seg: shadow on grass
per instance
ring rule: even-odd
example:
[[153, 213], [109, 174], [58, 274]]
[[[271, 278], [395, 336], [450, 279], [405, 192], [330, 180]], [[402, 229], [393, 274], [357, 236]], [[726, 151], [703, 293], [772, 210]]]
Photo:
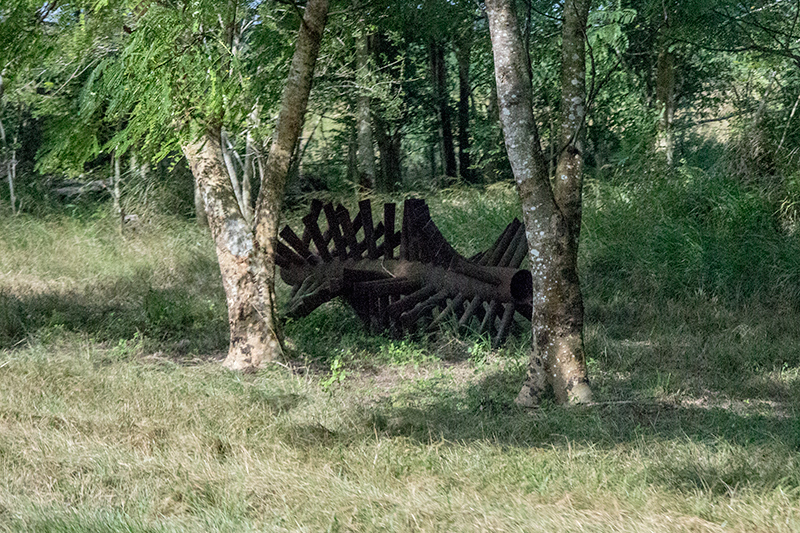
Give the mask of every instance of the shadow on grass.
[[78, 290], [18, 293], [0, 287], [0, 349], [11, 349], [32, 339], [44, 342], [55, 340], [65, 332], [81, 334], [96, 342], [114, 344], [135, 338], [145, 339], [150, 348], [181, 354], [219, 351], [227, 345], [228, 330], [225, 303], [221, 291], [213, 292], [205, 288], [196, 289], [189, 284], [180, 283], [166, 288], [157, 286], [149, 280], [149, 274], [141, 274], [131, 278], [89, 285]]
[[781, 442], [793, 449], [800, 450], [800, 420], [795, 416], [741, 415], [724, 408], [687, 407], [668, 403], [652, 402], [615, 403], [565, 408], [547, 405], [534, 412], [523, 411], [511, 403], [485, 408], [481, 405], [476, 408], [467, 402], [463, 406], [444, 400], [425, 407], [377, 408], [373, 415], [376, 427], [390, 435], [403, 436], [422, 441], [441, 438], [450, 441], [463, 441], [486, 439], [515, 446], [534, 447], [564, 444], [565, 440], [596, 445], [614, 445], [625, 442], [631, 442], [643, 436], [657, 436], [663, 439], [686, 439], [705, 441], [723, 440], [745, 444]]
[[628, 449], [634, 462], [638, 453], [647, 456], [633, 468], [644, 468], [647, 484], [656, 483], [681, 493], [692, 494], [699, 492], [715, 495], [731, 495], [743, 488], [760, 491], [783, 490], [792, 493], [800, 492], [800, 463], [796, 459], [800, 446], [800, 420], [795, 412], [778, 414], [748, 414], [721, 407], [708, 408], [677, 403], [648, 401], [622, 402], [563, 408], [549, 403], [534, 411], [524, 410], [513, 404], [514, 393], [506, 387], [498, 390], [497, 383], [517, 382], [517, 376], [499, 374], [466, 389], [462, 397], [442, 396], [423, 405], [396, 407], [389, 400], [371, 408], [366, 412], [367, 425], [382, 436], [407, 438], [421, 445], [429, 445], [444, 441], [455, 443], [485, 442], [516, 449], [579, 450], [590, 455], [585, 461], [600, 461], [596, 455], [626, 456]]

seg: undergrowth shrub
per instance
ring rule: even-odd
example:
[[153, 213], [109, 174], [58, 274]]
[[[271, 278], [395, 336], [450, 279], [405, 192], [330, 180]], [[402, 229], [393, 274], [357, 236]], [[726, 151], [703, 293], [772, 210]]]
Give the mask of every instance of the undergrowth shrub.
[[585, 191], [584, 226], [586, 230], [582, 242], [582, 270], [587, 291], [608, 300], [620, 292], [664, 299], [689, 297], [696, 293], [719, 297], [738, 305], [756, 301], [764, 303], [785, 302], [795, 306], [800, 304], [800, 240], [797, 235], [782, 230], [776, 206], [765, 191], [722, 175], [709, 174], [699, 169], [681, 166], [674, 175], [652, 176], [645, 180], [630, 179], [607, 183], [589, 182]]

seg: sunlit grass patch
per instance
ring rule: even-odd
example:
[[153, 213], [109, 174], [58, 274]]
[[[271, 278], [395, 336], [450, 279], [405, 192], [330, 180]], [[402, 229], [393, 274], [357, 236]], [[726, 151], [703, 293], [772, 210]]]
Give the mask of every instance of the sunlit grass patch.
[[[661, 209], [676, 190], [666, 185], [645, 205], [637, 185], [615, 183], [589, 195], [582, 262], [587, 314], [586, 349], [596, 405], [563, 409], [547, 401], [536, 412], [522, 410], [513, 403], [526, 369], [531, 333], [519, 332], [499, 351], [474, 334], [456, 336], [451, 329], [397, 338], [370, 335], [345, 303], [333, 301], [304, 318], [286, 322], [288, 359], [252, 375], [227, 372], [218, 364], [227, 346], [227, 320], [213, 249], [207, 234], [185, 221], [169, 218], [121, 237], [115, 226], [102, 219], [0, 219], [0, 354], [0, 530], [5, 531], [621, 531], [800, 531], [800, 447], [797, 309], [791, 290], [794, 244], [772, 234], [759, 244], [760, 222], [744, 226], [746, 235], [732, 236], [719, 220], [762, 220], [732, 205], [710, 208], [702, 224], [682, 211], [707, 202], [699, 194], [667, 213]], [[517, 213], [513, 188], [482, 192], [453, 190], [429, 199], [434, 221], [465, 256], [488, 245]], [[748, 241], [771, 253], [755, 260], [749, 251], [733, 265], [724, 262]]]
[[137, 336], [150, 342], [153, 347], [165, 345], [186, 353], [222, 349], [226, 343], [225, 309], [216, 262], [208, 235], [192, 225], [168, 218], [158, 219], [122, 235], [110, 220], [104, 219], [86, 221], [67, 217], [38, 219], [21, 216], [1, 220], [0, 243], [3, 252], [0, 256], [0, 348], [18, 346], [22, 343], [49, 339], [60, 331], [81, 333], [98, 341], [114, 343]]
[[364, 389], [341, 387], [333, 395], [321, 391], [314, 375], [297, 376], [280, 367], [244, 376], [222, 370], [217, 364], [177, 365], [167, 360], [115, 360], [89, 343], [62, 345], [58, 354], [29, 348], [6, 355], [0, 376], [0, 527], [10, 531], [213, 531], [354, 529], [359, 530], [483, 530], [498, 529], [629, 531], [714, 531], [727, 528], [743, 531], [794, 531], [797, 525], [799, 475], [790, 420], [652, 402], [602, 405], [566, 410], [548, 405], [533, 415], [512, 406], [515, 370], [489, 364], [466, 380], [457, 367], [427, 366], [406, 382], [383, 383], [388, 396], [369, 403]]

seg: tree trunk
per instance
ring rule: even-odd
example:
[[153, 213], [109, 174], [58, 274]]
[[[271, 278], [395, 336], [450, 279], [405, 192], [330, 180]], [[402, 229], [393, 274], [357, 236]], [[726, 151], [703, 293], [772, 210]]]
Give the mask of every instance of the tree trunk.
[[233, 160], [232, 153], [234, 148], [226, 132], [222, 129], [220, 146], [225, 167], [232, 185], [232, 189], [233, 191], [240, 209], [244, 215], [244, 213], [240, 182], [238, 176]]
[[[203, 227], [208, 227], [209, 224], [202, 192], [198, 184], [196, 178], [193, 183], [194, 193], [195, 215], [198, 226]], [[191, 162], [189, 162], [189, 163], [191, 167]]]
[[585, 123], [586, 105], [585, 36], [590, 0], [565, 0], [563, 16], [562, 43], [560, 132], [558, 143], [559, 153], [553, 189], [556, 202], [563, 214], [567, 218], [576, 256], [580, 231], [582, 202], [583, 155], [586, 133]]
[[442, 144], [442, 159], [444, 163], [446, 176], [453, 178], [457, 176], [456, 161], [447, 86], [445, 57], [443, 45], [432, 38], [430, 42], [430, 54], [432, 78], [435, 103], [438, 108], [440, 137]]
[[[496, 87], [492, 84], [489, 94], [489, 102], [487, 112], [487, 120], [494, 126], [491, 137], [490, 146], [501, 146], [502, 140], [502, 129], [500, 124], [499, 107]], [[495, 155], [494, 150], [490, 150], [488, 159], [482, 170], [485, 180], [491, 183], [497, 182], [504, 177], [500, 160], [498, 155]]]
[[378, 114], [374, 118], [376, 140], [380, 155], [381, 180], [378, 185], [381, 192], [390, 192], [394, 190], [396, 184], [401, 182], [402, 178], [400, 166], [400, 139], [399, 134], [391, 134], [389, 123]]
[[313, 72], [327, 16], [328, 0], [309, 0], [306, 5], [289, 74], [282, 97], [280, 113], [262, 178], [253, 226], [245, 219], [224, 162], [220, 126], [208, 127], [196, 142], [186, 144], [183, 148], [202, 198], [215, 244], [228, 306], [230, 341], [228, 354], [223, 366], [238, 370], [254, 370], [282, 355], [282, 345], [275, 306], [274, 280], [275, 276], [275, 247], [282, 199], [292, 154], [299, 138], [313, 77]]
[[118, 220], [119, 228], [120, 232], [122, 232], [124, 225], [124, 213], [121, 204], [121, 166], [120, 157], [116, 149], [113, 154], [113, 172], [112, 177], [113, 181], [112, 194], [114, 212]]
[[248, 127], [245, 139], [245, 155], [242, 186], [242, 206], [245, 210], [243, 214], [247, 220], [252, 221], [253, 217], [252, 194], [252, 188], [256, 175], [256, 162], [260, 155], [259, 147], [254, 138], [253, 134], [253, 130], [258, 122], [258, 109], [255, 107], [248, 116]]
[[255, 177], [255, 153], [257, 149], [253, 140], [251, 131], [247, 130], [245, 142], [245, 156], [243, 172], [243, 177], [241, 185], [241, 206], [245, 219], [252, 222], [253, 218], [252, 195], [252, 184]]
[[[357, 120], [348, 126], [348, 133], [346, 179], [349, 183], [353, 183], [357, 190], [360, 184], [359, 179], [357, 155], [358, 149], [358, 126]], [[354, 112], [357, 116], [358, 110], [356, 104]]]
[[16, 154], [16, 136], [13, 143], [12, 142], [11, 156], [8, 162], [8, 180], [10, 199], [12, 214], [17, 214], [17, 202], [15, 192], [16, 170], [17, 163]]
[[570, 252], [572, 245], [568, 219], [559, 208], [549, 182], [546, 164], [533, 114], [532, 86], [513, 0], [487, 0], [485, 4], [493, 50], [500, 116], [506, 147], [521, 199], [528, 243], [534, 291], [532, 328], [534, 341], [526, 380], [516, 400], [522, 406], [534, 406], [538, 404], [548, 382], [552, 385], [557, 400], [561, 403], [590, 402], [591, 394], [587, 380], [582, 341], [582, 308], [574, 308], [572, 295], [579, 286], [576, 256]]
[[669, 43], [666, 35], [669, 28], [669, 19], [666, 11], [664, 23], [659, 32], [659, 52], [657, 60], [656, 91], [656, 99], [659, 111], [658, 134], [657, 151], [663, 153], [669, 166], [673, 166], [674, 152], [674, 141], [673, 124], [675, 108], [675, 56], [669, 49]]
[[[313, 79], [313, 74], [328, 14], [328, 0], [309, 0], [306, 5], [291, 66], [282, 97], [280, 110], [259, 192], [255, 215], [255, 232], [254, 250], [259, 258], [258, 264], [264, 267], [256, 270], [255, 276], [262, 306], [258, 311], [264, 323], [268, 325], [270, 339], [261, 360], [276, 359], [282, 352], [281, 341], [274, 310], [275, 247], [283, 197], [292, 155], [301, 132]], [[229, 353], [225, 364], [232, 368], [258, 367], [260, 362], [254, 361], [241, 352]]]
[[259, 367], [262, 363], [273, 359], [280, 346], [274, 325], [274, 297], [272, 292], [260, 290], [258, 274], [267, 269], [265, 258], [255, 246], [253, 235], [239, 208], [230, 179], [222, 158], [221, 136], [219, 128], [211, 128], [196, 142], [183, 146], [183, 151], [190, 165], [204, 203], [208, 222], [215, 244], [227, 302], [230, 333], [229, 353], [224, 365], [236, 369]]
[[357, 112], [357, 164], [358, 182], [363, 188], [374, 189], [376, 185], [376, 176], [372, 128], [370, 116], [371, 112], [370, 96], [367, 88], [369, 84], [370, 74], [368, 36], [363, 29], [363, 34], [358, 38], [356, 54], [357, 66], [357, 72], [356, 77], [358, 89]]
[[469, 100], [471, 92], [469, 71], [470, 67], [470, 54], [472, 43], [471, 28], [465, 32], [458, 44], [457, 57], [459, 68], [459, 94], [458, 117], [459, 131], [458, 135], [459, 153], [459, 166], [461, 178], [467, 183], [476, 184], [476, 176], [474, 171], [471, 167], [470, 152], [469, 117]]

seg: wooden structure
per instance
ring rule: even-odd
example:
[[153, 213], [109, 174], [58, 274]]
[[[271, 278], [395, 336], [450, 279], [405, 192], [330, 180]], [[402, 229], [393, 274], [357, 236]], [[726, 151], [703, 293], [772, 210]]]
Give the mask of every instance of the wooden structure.
[[[288, 225], [280, 232], [276, 262], [280, 266], [282, 279], [293, 288], [287, 311], [288, 316], [302, 317], [336, 296], [343, 297], [372, 332], [389, 331], [396, 334], [413, 329], [434, 328], [448, 320], [455, 320], [460, 329], [472, 325], [481, 334], [489, 334], [495, 347], [506, 341], [516, 312], [531, 319], [532, 284], [530, 272], [519, 268], [527, 251], [527, 243], [523, 224], [515, 218], [489, 249], [470, 258], [459, 255], [446, 240], [434, 223], [424, 200], [410, 199], [404, 202], [402, 224], [398, 232], [395, 222], [396, 204], [387, 202], [383, 207], [383, 219], [375, 224], [370, 200], [360, 201], [358, 213], [353, 217], [345, 207], [314, 200], [309, 213], [303, 219], [304, 230], [299, 237]], [[320, 226], [320, 215], [324, 215], [328, 227], [323, 231]]]

